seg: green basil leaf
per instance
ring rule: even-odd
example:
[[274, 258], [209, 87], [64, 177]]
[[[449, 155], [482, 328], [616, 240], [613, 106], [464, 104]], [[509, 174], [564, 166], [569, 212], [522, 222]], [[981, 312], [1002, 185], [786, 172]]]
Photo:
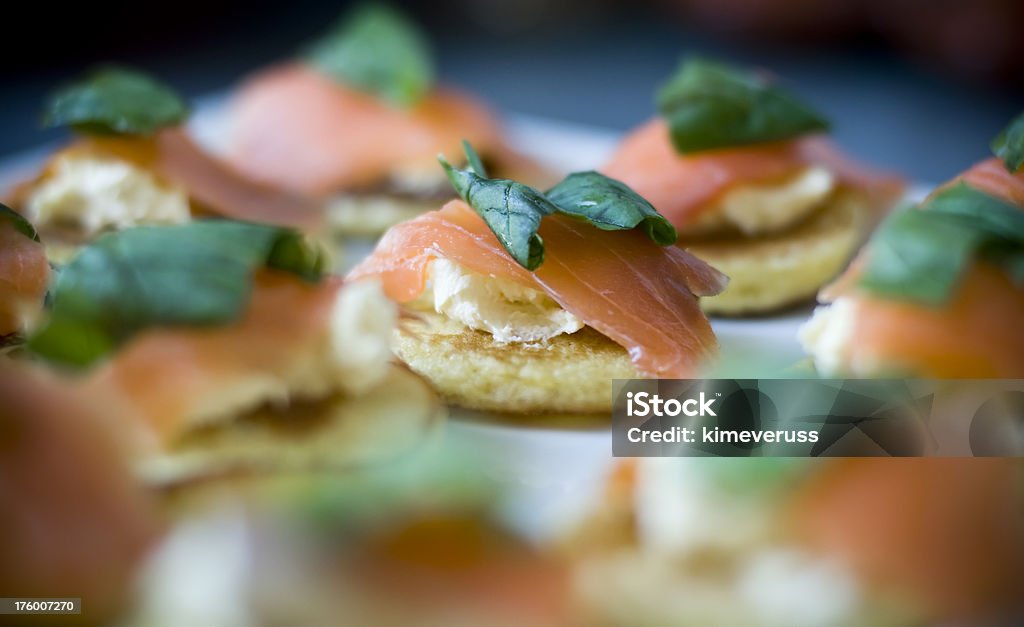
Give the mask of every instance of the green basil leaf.
[[254, 271], [267, 266], [308, 278], [318, 278], [323, 271], [324, 259], [310, 250], [302, 235], [292, 230], [257, 224], [219, 220], [203, 220], [177, 226], [143, 227], [102, 235], [63, 267], [53, 286], [50, 316], [46, 324], [29, 339], [29, 349], [46, 359], [69, 366], [88, 366], [143, 329], [155, 326], [214, 326], [237, 320], [249, 300]]
[[774, 85], [761, 75], [744, 72], [725, 65], [698, 59], [683, 62], [679, 70], [657, 93], [658, 108], [669, 125], [671, 139], [677, 151], [681, 153], [791, 139], [805, 134], [828, 131], [829, 124], [822, 116], [787, 92]]
[[487, 172], [482, 160], [476, 151], [467, 140], [462, 140], [462, 146], [467, 162], [467, 166], [474, 174], [487, 179]]
[[946, 302], [964, 267], [970, 260], [980, 242], [979, 233], [956, 223], [950, 223], [939, 216], [927, 216], [926, 211], [915, 208], [906, 208], [890, 215], [881, 226], [871, 242], [868, 255], [868, 267], [859, 280], [859, 285], [869, 291], [894, 300], [909, 300], [938, 307]]
[[996, 156], [1002, 159], [1007, 169], [1012, 173], [1016, 173], [1024, 164], [1024, 112], [1014, 118], [1011, 122], [991, 143], [991, 149]]
[[97, 70], [78, 82], [69, 85], [58, 91], [51, 98], [44, 114], [44, 124], [49, 127], [70, 126], [82, 132], [102, 134], [131, 134], [148, 135], [164, 127], [179, 125], [187, 119], [190, 110], [174, 90], [145, 73], [125, 68], [111, 66]]
[[432, 86], [436, 75], [433, 53], [425, 36], [410, 19], [393, 7], [382, 4], [365, 4], [354, 9], [325, 36], [308, 49], [306, 57], [313, 66], [338, 81], [378, 96], [399, 106], [410, 106], [421, 100]]
[[925, 205], [930, 212], [952, 217], [959, 218], [965, 226], [981, 231], [993, 240], [1004, 240], [1012, 242], [1024, 242], [1024, 210], [1008, 202], [985, 193], [961, 181], [934, 195]]
[[883, 223], [872, 238], [868, 250], [868, 265], [858, 284], [865, 289], [891, 299], [908, 300], [931, 306], [940, 306], [948, 301], [967, 265], [976, 257], [983, 257], [1002, 266], [1014, 279], [1021, 276], [1021, 256], [1024, 251], [1024, 212], [1011, 204], [961, 183], [940, 192], [927, 201], [923, 209], [907, 208], [893, 213]]
[[593, 171], [571, 173], [562, 181], [546, 192], [546, 196], [565, 214], [580, 218], [602, 230], [629, 230], [641, 225], [653, 241], [663, 246], [674, 244], [677, 240], [677, 233], [672, 224], [658, 212], [649, 202], [623, 183]]
[[298, 232], [289, 230], [282, 233], [274, 242], [266, 261], [266, 267], [292, 273], [309, 282], [317, 282], [327, 271], [328, 259], [324, 251], [313, 245]]
[[32, 224], [26, 220], [23, 216], [0, 202], [0, 219], [9, 220], [17, 231], [36, 242], [40, 241], [38, 234]]
[[482, 218], [514, 260], [526, 269], [533, 271], [543, 263], [544, 249], [538, 230], [544, 216], [559, 213], [579, 218], [602, 230], [629, 230], [641, 225], [652, 240], [663, 246], [674, 244], [677, 239], [675, 228], [644, 199], [625, 184], [593, 171], [572, 173], [545, 193], [511, 180], [487, 178], [481, 160], [470, 144], [463, 141], [468, 166], [462, 169], [454, 167], [440, 154], [439, 160], [455, 190]]
[[537, 233], [542, 218], [558, 211], [557, 207], [539, 191], [515, 181], [500, 179], [488, 179], [476, 173], [475, 168], [480, 167], [480, 161], [472, 147], [465, 143], [469, 166], [463, 169], [455, 168], [441, 155], [439, 160], [456, 192], [482, 217], [502, 245], [515, 261], [532, 272], [543, 263], [544, 257], [543, 241]]

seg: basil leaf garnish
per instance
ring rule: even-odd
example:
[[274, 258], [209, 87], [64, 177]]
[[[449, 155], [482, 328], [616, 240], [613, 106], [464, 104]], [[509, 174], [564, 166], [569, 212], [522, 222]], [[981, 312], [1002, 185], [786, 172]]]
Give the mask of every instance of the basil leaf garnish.
[[319, 278], [324, 269], [324, 262], [296, 231], [266, 225], [220, 220], [204, 220], [176, 226], [141, 227], [103, 235], [83, 250], [61, 271], [53, 286], [50, 316], [46, 324], [29, 339], [29, 349], [48, 360], [70, 366], [88, 366], [143, 329], [155, 326], [213, 326], [237, 320], [249, 300], [254, 272], [261, 267], [275, 268], [309, 279]]
[[906, 208], [890, 215], [872, 237], [868, 250], [868, 265], [858, 284], [865, 289], [888, 298], [913, 301], [932, 306], [939, 306], [948, 301], [968, 263], [977, 256], [1001, 266], [1018, 284], [1024, 280], [1024, 215], [1020, 208], [962, 183], [958, 183], [932, 197], [922, 209]]
[[674, 226], [646, 200], [622, 182], [593, 171], [573, 173], [545, 193], [548, 199], [558, 206], [559, 212], [581, 218], [602, 230], [628, 230], [641, 225], [652, 240], [662, 246], [674, 244], [678, 239]]
[[1024, 210], [1007, 201], [990, 195], [970, 186], [962, 181], [933, 196], [925, 205], [929, 211], [953, 218], [959, 218], [961, 223], [981, 232], [994, 241], [1005, 240], [1011, 242], [1024, 243]]
[[71, 84], [56, 92], [49, 101], [44, 116], [44, 125], [49, 127], [70, 126], [81, 132], [101, 134], [130, 134], [149, 135], [162, 128], [182, 124], [189, 115], [188, 107], [175, 91], [147, 74], [126, 68], [112, 66], [97, 70], [76, 83]]
[[909, 300], [935, 306], [945, 303], [962, 270], [978, 245], [978, 233], [964, 228], [959, 223], [951, 223], [938, 216], [927, 216], [924, 211], [910, 206], [889, 216], [872, 239], [868, 255], [869, 265], [858, 281], [860, 286], [872, 292], [891, 299]]
[[410, 106], [421, 100], [431, 88], [436, 74], [432, 50], [425, 36], [410, 19], [393, 7], [382, 4], [365, 4], [353, 10], [326, 35], [307, 50], [306, 58], [314, 67], [341, 82], [385, 99], [398, 106]]
[[544, 262], [544, 244], [538, 232], [543, 216], [559, 213], [581, 219], [602, 230], [629, 230], [641, 225], [652, 240], [662, 246], [674, 244], [677, 238], [675, 229], [652, 205], [623, 183], [592, 171], [572, 173], [545, 193], [511, 180], [487, 178], [480, 158], [468, 142], [462, 141], [468, 165], [462, 169], [452, 166], [441, 154], [438, 158], [455, 190], [482, 218], [514, 260], [532, 272]]
[[657, 104], [669, 127], [672, 142], [678, 152], [685, 153], [711, 149], [784, 140], [810, 133], [827, 131], [830, 125], [822, 116], [787, 92], [773, 84], [763, 76], [738, 70], [726, 65], [698, 59], [685, 61], [678, 71], [657, 93]]
[[38, 234], [33, 225], [29, 222], [20, 214], [0, 202], [0, 219], [10, 221], [16, 230], [27, 237], [37, 242], [40, 241]]
[[503, 179], [490, 179], [476, 172], [478, 168], [482, 170], [480, 159], [469, 144], [463, 143], [469, 165], [461, 169], [452, 166], [442, 155], [439, 160], [456, 192], [480, 215], [502, 245], [515, 261], [532, 272], [543, 263], [544, 255], [543, 241], [537, 233], [542, 217], [557, 212], [558, 208], [539, 191], [517, 182]]
[[1012, 173], [1016, 173], [1024, 164], [1024, 112], [1014, 118], [1011, 122], [991, 143], [991, 149], [996, 156], [1002, 159], [1007, 169]]
[[472, 172], [481, 177], [487, 178], [487, 172], [482, 160], [478, 154], [468, 141], [463, 139], [461, 143], [463, 150], [467, 160], [467, 166]]

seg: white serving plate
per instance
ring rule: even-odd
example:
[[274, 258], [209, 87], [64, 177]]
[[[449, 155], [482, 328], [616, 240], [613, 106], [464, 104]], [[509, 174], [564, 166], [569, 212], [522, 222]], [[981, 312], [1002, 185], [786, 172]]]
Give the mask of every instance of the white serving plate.
[[[613, 462], [609, 425], [560, 426], [553, 428], [534, 422], [511, 425], [480, 420], [481, 416], [453, 409], [444, 436], [477, 452], [489, 464], [480, 470], [494, 477], [509, 488], [508, 517], [526, 534], [538, 538], [554, 533], [589, 503]], [[771, 316], [743, 319], [715, 319], [711, 322], [721, 344], [723, 369], [719, 375], [734, 378], [771, 377], [803, 357], [796, 333], [813, 309], [808, 304]], [[514, 148], [554, 169], [568, 172], [596, 168], [607, 158], [620, 136], [615, 132], [572, 123], [511, 114], [505, 123]], [[222, 96], [201, 99], [189, 127], [197, 140], [215, 153], [222, 149], [226, 132]], [[45, 146], [0, 160], [0, 191], [33, 174], [54, 146]], [[372, 242], [353, 242], [345, 246], [345, 265], [354, 264], [372, 248]], [[907, 198], [920, 198], [928, 188], [916, 185]]]

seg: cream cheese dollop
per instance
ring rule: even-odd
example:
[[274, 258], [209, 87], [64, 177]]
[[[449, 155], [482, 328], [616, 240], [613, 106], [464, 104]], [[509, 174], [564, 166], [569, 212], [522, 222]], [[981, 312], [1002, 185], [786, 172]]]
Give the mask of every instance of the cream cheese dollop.
[[142, 224], [176, 224], [190, 220], [190, 209], [188, 195], [184, 189], [160, 181], [150, 172], [126, 161], [82, 155], [63, 155], [56, 159], [46, 177], [30, 192], [25, 205], [26, 217], [41, 230], [51, 226], [67, 226], [77, 229], [85, 236], [92, 236], [102, 231], [122, 229]]
[[794, 548], [780, 546], [761, 550], [751, 555], [738, 575], [736, 586], [739, 598], [763, 624], [793, 627], [815, 627], [821, 625], [834, 625], [851, 624], [864, 597], [859, 583], [850, 572], [838, 563]]
[[712, 207], [708, 207], [700, 218], [686, 230], [699, 233], [727, 230], [737, 230], [748, 236], [761, 235], [781, 231], [791, 226], [816, 210], [834, 191], [836, 183], [834, 175], [827, 169], [819, 166], [813, 166], [782, 182], [739, 185], [724, 193]]
[[850, 297], [839, 297], [831, 304], [817, 307], [809, 320], [802, 325], [798, 333], [798, 337], [804, 350], [811, 358], [818, 373], [823, 376], [830, 377], [853, 375], [858, 376], [868, 374], [863, 372], [858, 373], [852, 358], [852, 352], [856, 314], [856, 304]]
[[572, 334], [585, 326], [583, 321], [560, 306], [544, 292], [514, 282], [473, 272], [447, 259], [437, 258], [430, 263], [430, 287], [433, 307], [438, 312], [467, 327], [490, 333], [497, 342], [508, 343], [515, 342], [526, 343], [544, 341], [562, 334]]
[[643, 549], [668, 554], [681, 554], [707, 547], [725, 548], [744, 547], [759, 541], [766, 525], [764, 504], [753, 499], [731, 498], [709, 479], [705, 460], [687, 457], [673, 458], [654, 458], [643, 458], [637, 465], [637, 480], [634, 503], [638, 538]]
[[384, 380], [392, 359], [391, 340], [398, 318], [397, 306], [386, 297], [379, 282], [373, 281], [362, 281], [345, 285], [339, 292], [331, 318], [331, 344], [332, 366], [328, 371], [333, 371], [345, 392], [357, 394], [365, 392]]

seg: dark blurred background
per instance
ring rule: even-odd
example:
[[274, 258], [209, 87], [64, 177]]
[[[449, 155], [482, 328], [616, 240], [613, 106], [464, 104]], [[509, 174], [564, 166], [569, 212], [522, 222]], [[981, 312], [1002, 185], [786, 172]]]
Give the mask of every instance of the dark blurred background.
[[[789, 85], [832, 117], [837, 138], [851, 153], [926, 181], [943, 180], [986, 153], [988, 140], [1024, 105], [1024, 1], [1012, 0], [439, 0], [395, 3], [411, 12], [433, 35], [444, 80], [469, 88], [505, 111], [526, 113], [625, 130], [653, 114], [652, 90], [673, 70], [680, 57], [691, 52], [769, 68], [783, 77]], [[184, 0], [138, 2], [96, 0], [63, 6], [36, 1], [5, 9], [0, 106], [0, 157], [60, 137], [60, 132], [38, 130], [38, 109], [50, 89], [94, 63], [111, 60], [134, 64], [157, 73], [192, 98], [223, 89], [251, 70], [288, 55], [331, 24], [350, 2], [307, 0], [274, 1]]]

